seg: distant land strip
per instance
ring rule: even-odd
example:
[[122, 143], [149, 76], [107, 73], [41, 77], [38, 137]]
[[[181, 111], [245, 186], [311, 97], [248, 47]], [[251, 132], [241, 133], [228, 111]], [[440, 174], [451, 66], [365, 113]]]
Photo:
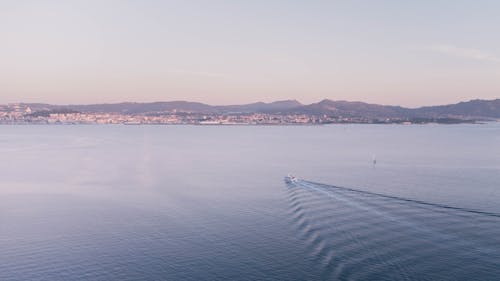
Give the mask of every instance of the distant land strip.
[[367, 124], [410, 124], [441, 123], [446, 124], [486, 122], [500, 120], [500, 99], [488, 100], [472, 100], [454, 104], [411, 108], [346, 101], [335, 101], [326, 99], [317, 103], [303, 104], [295, 100], [285, 100], [268, 103], [258, 102], [249, 104], [216, 106], [196, 102], [180, 101], [141, 103], [128, 102], [107, 104], [68, 105], [57, 105], [37, 103], [17, 103], [0, 105], [0, 124], [183, 124], [206, 125], [274, 125], [356, 123]]

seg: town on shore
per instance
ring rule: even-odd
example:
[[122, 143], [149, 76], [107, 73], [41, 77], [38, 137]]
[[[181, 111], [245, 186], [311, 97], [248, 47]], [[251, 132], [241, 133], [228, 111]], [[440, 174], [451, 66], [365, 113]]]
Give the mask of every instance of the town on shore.
[[354, 102], [324, 100], [318, 103], [307, 105], [303, 105], [296, 101], [281, 101], [270, 103], [259, 103], [229, 106], [212, 106], [200, 103], [187, 102], [127, 103], [62, 106], [46, 104], [39, 104], [17, 103], [0, 105], [0, 124], [123, 124], [127, 125], [144, 124], [172, 125], [177, 124], [200, 125], [301, 125], [358, 123], [363, 124], [414, 124], [437, 123], [449, 124], [464, 123], [475, 123], [479, 121], [500, 121], [500, 99], [490, 101], [474, 100], [451, 105], [427, 107], [413, 109], [396, 106], [388, 106]]

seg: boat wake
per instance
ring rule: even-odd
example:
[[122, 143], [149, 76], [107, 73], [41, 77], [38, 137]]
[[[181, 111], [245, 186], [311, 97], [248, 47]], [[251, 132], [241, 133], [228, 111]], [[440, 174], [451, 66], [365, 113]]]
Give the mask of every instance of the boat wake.
[[498, 280], [500, 273], [500, 214], [472, 210], [358, 190], [317, 183], [288, 176], [285, 180], [288, 194], [290, 216], [299, 238], [304, 242], [309, 251], [310, 258], [320, 265], [322, 278], [326, 280]]

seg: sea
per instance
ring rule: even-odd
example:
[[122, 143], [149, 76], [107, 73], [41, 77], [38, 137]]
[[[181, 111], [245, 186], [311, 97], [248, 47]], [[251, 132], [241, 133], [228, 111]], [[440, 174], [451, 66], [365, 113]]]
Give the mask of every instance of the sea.
[[[0, 125], [0, 280], [69, 280], [370, 280], [500, 280], [500, 123], [481, 124], [371, 125], [275, 126], [37, 125]], [[284, 179], [290, 173], [298, 178], [287, 184]]]

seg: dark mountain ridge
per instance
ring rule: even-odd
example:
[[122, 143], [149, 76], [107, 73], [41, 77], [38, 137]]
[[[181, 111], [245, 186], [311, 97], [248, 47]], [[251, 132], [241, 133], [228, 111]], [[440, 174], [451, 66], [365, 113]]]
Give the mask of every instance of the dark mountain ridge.
[[336, 101], [326, 99], [316, 103], [304, 105], [295, 100], [287, 100], [268, 103], [261, 102], [239, 105], [214, 106], [197, 102], [180, 101], [139, 103], [130, 102], [107, 104], [73, 105], [55, 105], [36, 103], [28, 103], [22, 104], [29, 107], [34, 111], [64, 109], [90, 113], [111, 113], [134, 114], [163, 113], [187, 113], [210, 114], [242, 114], [255, 113], [323, 115], [345, 117], [358, 117], [374, 119], [393, 118], [444, 118], [451, 117], [455, 118], [500, 119], [500, 99], [490, 100], [473, 100], [454, 104], [413, 108], [407, 108], [399, 106], [371, 104], [362, 102]]
[[277, 101], [269, 103], [259, 102], [249, 104], [239, 105], [216, 106], [217, 109], [223, 112], [229, 112], [250, 113], [254, 112], [271, 113], [286, 111], [303, 106], [304, 105], [295, 100], [285, 100], [283, 101]]
[[500, 99], [490, 100], [481, 100], [478, 99], [465, 102], [460, 102], [456, 104], [436, 106], [430, 106], [418, 108], [413, 110], [417, 115], [425, 115], [430, 117], [443, 115], [456, 116], [461, 116], [466, 115], [472, 117], [481, 117], [496, 118], [500, 118]]
[[319, 102], [297, 108], [294, 111], [298, 113], [334, 115], [348, 117], [357, 117], [361, 116], [369, 118], [390, 118], [405, 117], [409, 115], [409, 109], [398, 106], [391, 106], [372, 104], [361, 102], [339, 101], [335, 101], [326, 99]]

